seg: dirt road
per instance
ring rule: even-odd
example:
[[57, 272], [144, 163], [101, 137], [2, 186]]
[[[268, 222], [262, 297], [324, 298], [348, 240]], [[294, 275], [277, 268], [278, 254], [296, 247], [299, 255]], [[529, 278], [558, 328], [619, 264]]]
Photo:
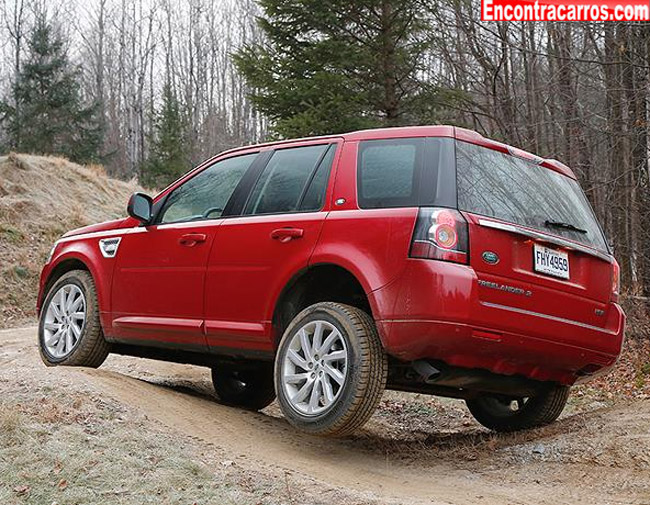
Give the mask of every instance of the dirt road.
[[[0, 331], [0, 366], [5, 374], [20, 367], [22, 380], [36, 383], [65, 381], [68, 386], [90, 387], [145, 415], [153, 423], [160, 423], [181, 438], [189, 437], [223, 452], [240, 467], [255, 469], [260, 472], [291, 472], [292, 481], [341, 491], [345, 501], [356, 502], [456, 504], [611, 504], [650, 505], [650, 400], [566, 415], [553, 426], [523, 434], [497, 435], [488, 432], [471, 421], [460, 404], [453, 402], [431, 404], [430, 400], [388, 393], [382, 407], [363, 432], [352, 438], [341, 440], [321, 439], [296, 433], [281, 417], [277, 408], [272, 406], [262, 413], [253, 413], [218, 405], [212, 397], [207, 369], [112, 355], [101, 369], [44, 368], [35, 346], [35, 327]], [[11, 393], [0, 382], [0, 390], [4, 396]]]

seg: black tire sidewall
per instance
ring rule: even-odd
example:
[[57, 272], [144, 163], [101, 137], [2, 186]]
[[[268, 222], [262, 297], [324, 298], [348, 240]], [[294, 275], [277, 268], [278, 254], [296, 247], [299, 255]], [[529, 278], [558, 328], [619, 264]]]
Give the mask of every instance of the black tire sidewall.
[[[282, 407], [283, 413], [292, 420], [308, 430], [313, 427], [314, 431], [320, 431], [320, 427], [332, 424], [348, 411], [354, 401], [354, 392], [358, 386], [360, 379], [361, 350], [354, 328], [345, 314], [341, 313], [334, 308], [314, 307], [309, 307], [295, 318], [285, 332], [278, 349], [275, 364], [275, 384], [277, 397]], [[306, 416], [296, 411], [286, 397], [282, 381], [282, 367], [287, 349], [295, 333], [307, 323], [315, 320], [324, 320], [332, 324], [338, 329], [345, 341], [348, 351], [348, 358], [346, 379], [342, 390], [330, 408], [314, 416]]]
[[[80, 276], [73, 271], [63, 275], [53, 284], [48, 293], [43, 304], [40, 318], [39, 319], [38, 333], [40, 352], [47, 365], [58, 365], [76, 361], [76, 358], [82, 349], [84, 340], [92, 323], [94, 318], [98, 319], [97, 302], [94, 295], [94, 290], [87, 286], [87, 280]], [[80, 288], [85, 298], [86, 310], [86, 318], [79, 338], [73, 351], [68, 355], [61, 357], [55, 357], [47, 350], [44, 340], [44, 333], [45, 315], [50, 302], [54, 295], [58, 292], [62, 286], [72, 284]]]
[[569, 394], [569, 388], [564, 386], [554, 386], [542, 390], [538, 395], [530, 397], [521, 410], [515, 411], [511, 414], [495, 412], [493, 407], [491, 395], [465, 401], [473, 416], [479, 423], [488, 428], [496, 431], [509, 432], [529, 429], [548, 424], [554, 421], [559, 416], [563, 409]]
[[230, 406], [240, 407], [252, 410], [260, 410], [272, 403], [275, 398], [273, 378], [273, 366], [272, 362], [264, 362], [258, 363], [256, 367], [250, 369], [248, 373], [253, 373], [251, 383], [246, 387], [240, 390], [236, 390], [230, 383], [231, 377], [231, 373], [239, 369], [232, 365], [218, 362], [212, 369], [211, 374], [214, 389], [220, 403]]

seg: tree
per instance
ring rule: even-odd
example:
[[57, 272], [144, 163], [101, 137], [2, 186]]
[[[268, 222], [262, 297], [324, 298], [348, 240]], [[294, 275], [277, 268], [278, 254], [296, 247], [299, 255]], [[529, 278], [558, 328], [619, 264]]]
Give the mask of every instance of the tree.
[[341, 0], [261, 0], [264, 16], [260, 18], [260, 25], [267, 38], [267, 43], [245, 46], [235, 54], [235, 62], [252, 90], [251, 97], [257, 108], [270, 119], [274, 132], [281, 136], [292, 136], [334, 133], [370, 126], [428, 123], [433, 121], [440, 106], [456, 97], [450, 93], [441, 94], [438, 88], [421, 78], [426, 55], [431, 46], [430, 27], [426, 18], [428, 8], [425, 0], [371, 0], [352, 2]]
[[187, 171], [190, 167], [188, 136], [188, 123], [182, 112], [180, 103], [169, 84], [166, 84], [163, 89], [161, 109], [155, 115], [153, 127], [153, 137], [151, 141], [150, 155], [142, 169], [142, 181], [146, 186], [162, 188]]
[[[12, 82], [15, 82], [20, 72], [23, 46], [23, 42], [26, 30], [25, 23], [25, 0], [15, 0], [11, 14], [8, 11], [6, 4], [3, 1], [3, 13], [6, 20], [5, 26], [6, 30], [9, 35], [13, 51], [13, 71]], [[20, 137], [20, 132], [18, 129], [15, 136]], [[20, 104], [14, 104], [17, 109]]]
[[9, 99], [0, 103], [0, 117], [5, 124], [11, 148], [19, 151], [43, 154], [56, 154], [63, 155], [74, 161], [88, 161], [96, 159], [101, 139], [101, 131], [95, 118], [96, 106], [83, 106], [80, 90], [78, 70], [70, 64], [61, 34], [43, 16], [39, 16], [32, 31], [28, 46], [29, 54], [18, 75]]

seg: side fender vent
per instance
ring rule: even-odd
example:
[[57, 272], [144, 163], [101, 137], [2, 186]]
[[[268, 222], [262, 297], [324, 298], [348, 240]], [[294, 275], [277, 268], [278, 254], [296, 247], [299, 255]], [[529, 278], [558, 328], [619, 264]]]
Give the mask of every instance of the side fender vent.
[[102, 254], [106, 258], [113, 258], [116, 256], [121, 239], [121, 237], [113, 237], [99, 240], [99, 248]]

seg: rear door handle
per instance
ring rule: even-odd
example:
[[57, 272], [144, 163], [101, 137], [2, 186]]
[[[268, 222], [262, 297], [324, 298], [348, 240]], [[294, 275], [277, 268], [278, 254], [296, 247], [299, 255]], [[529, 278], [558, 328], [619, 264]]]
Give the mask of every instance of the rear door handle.
[[188, 247], [192, 247], [200, 243], [205, 242], [207, 238], [207, 234], [197, 233], [189, 233], [181, 236], [178, 241], [180, 245]]
[[303, 237], [304, 230], [300, 228], [279, 228], [281, 229], [276, 229], [271, 232], [271, 239], [278, 240], [283, 243], [289, 242], [293, 239], [298, 239]]

